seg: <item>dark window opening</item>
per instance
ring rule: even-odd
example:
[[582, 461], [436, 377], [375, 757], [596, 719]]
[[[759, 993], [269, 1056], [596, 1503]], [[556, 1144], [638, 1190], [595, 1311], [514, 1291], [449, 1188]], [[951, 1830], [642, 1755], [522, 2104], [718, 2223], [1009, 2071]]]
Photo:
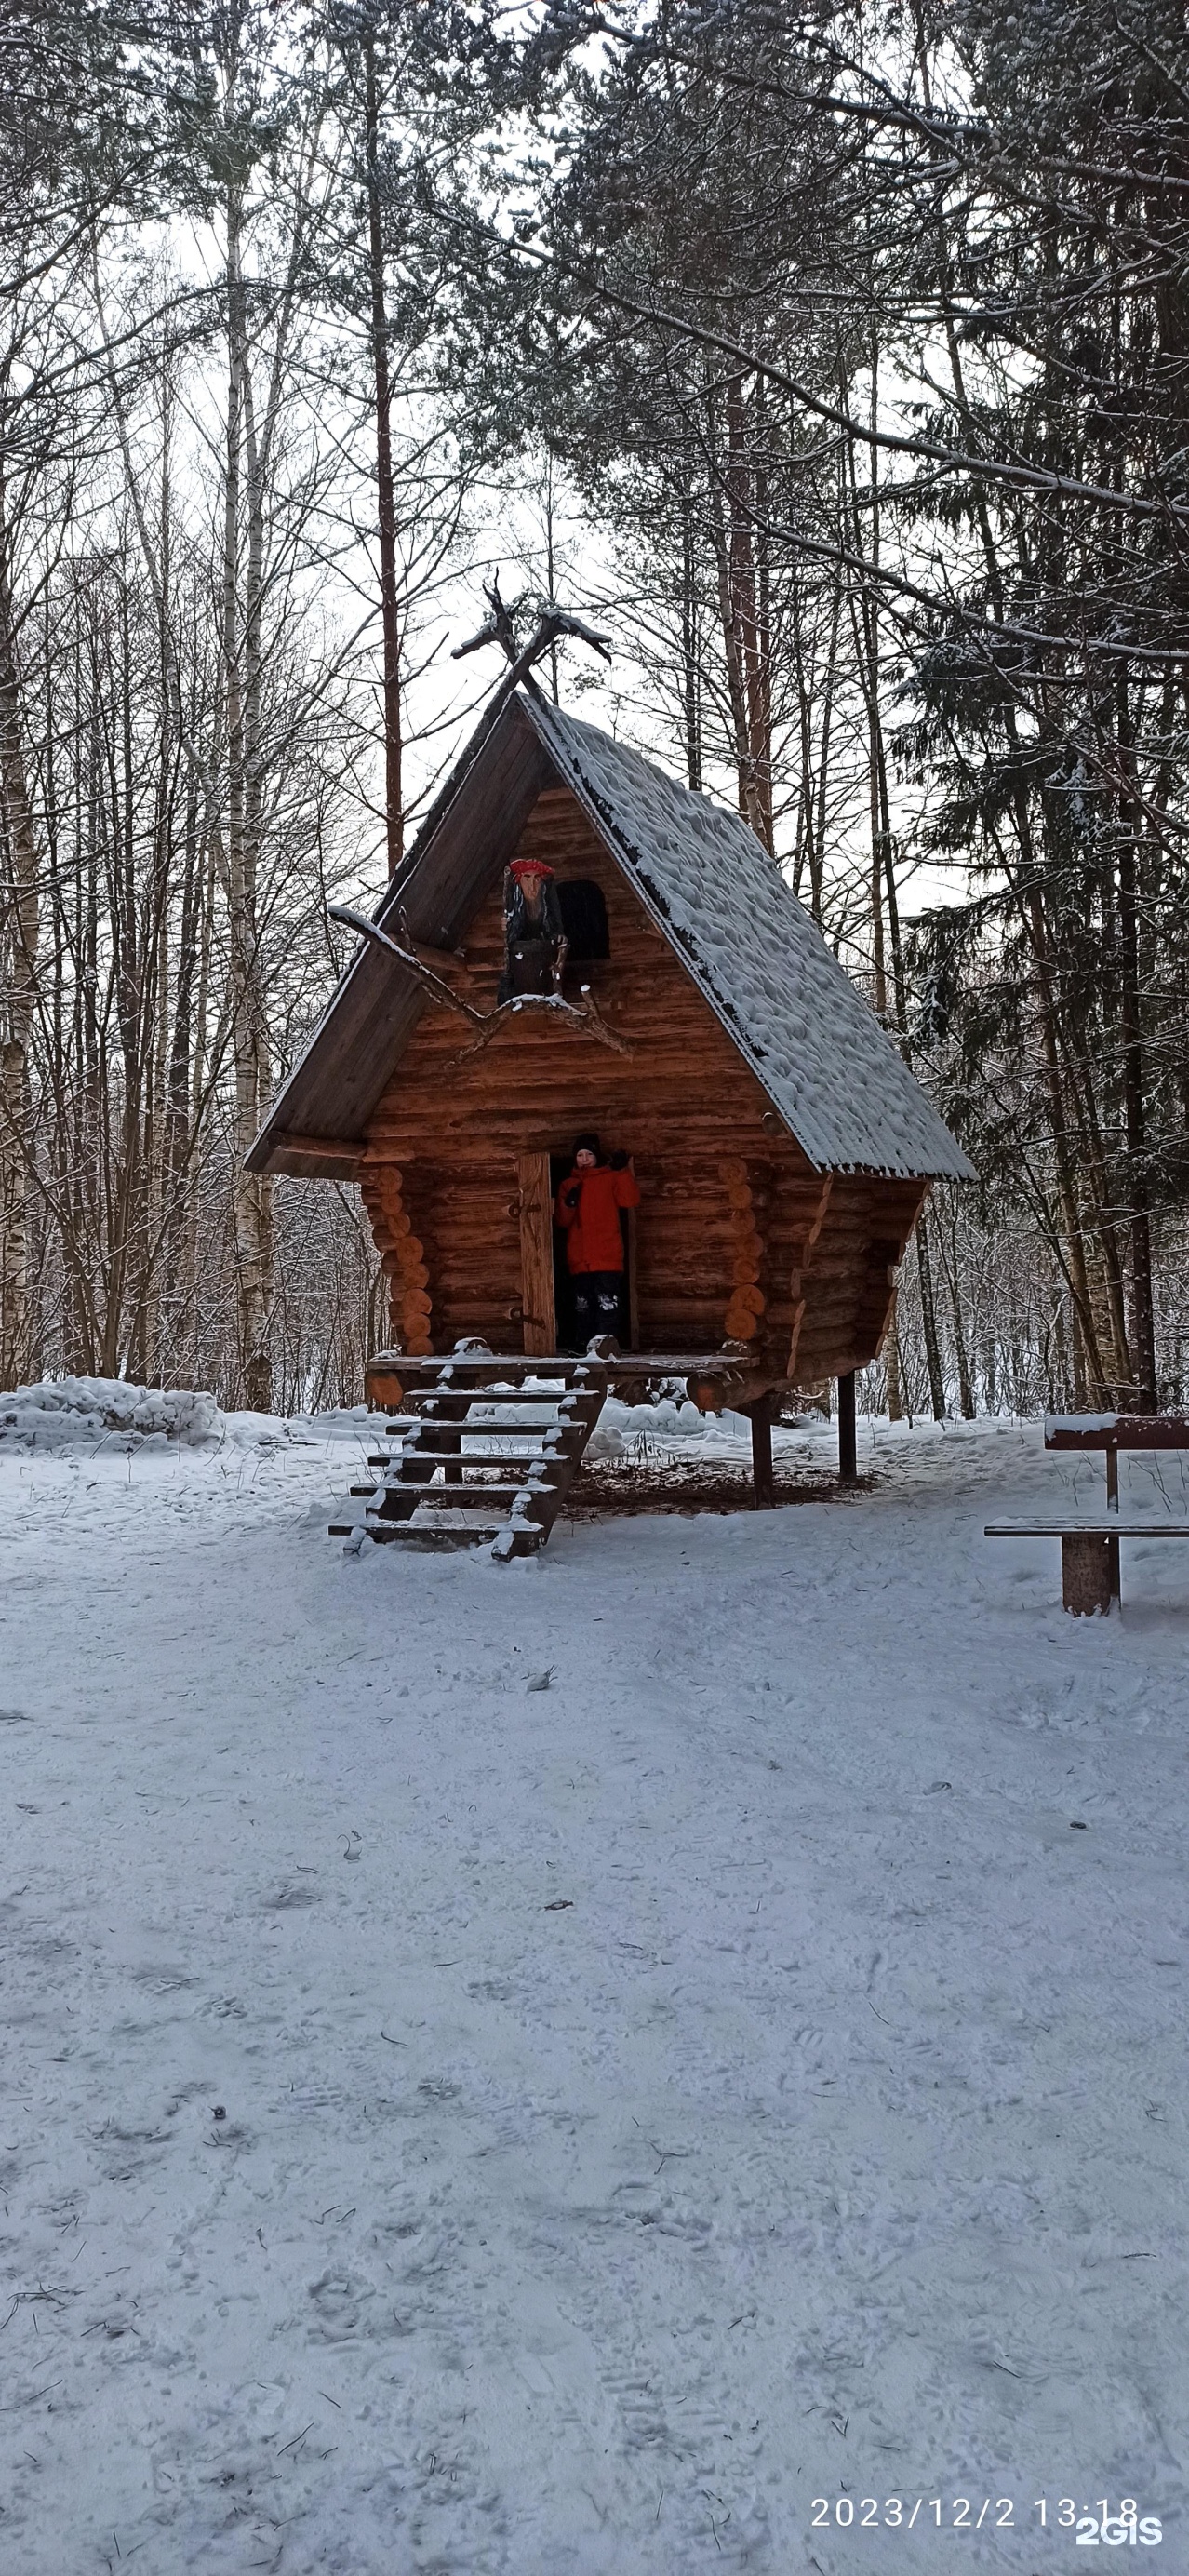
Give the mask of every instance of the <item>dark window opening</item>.
[[600, 886], [594, 881], [570, 880], [556, 882], [556, 892], [570, 962], [595, 961], [609, 958], [609, 934], [605, 900]]

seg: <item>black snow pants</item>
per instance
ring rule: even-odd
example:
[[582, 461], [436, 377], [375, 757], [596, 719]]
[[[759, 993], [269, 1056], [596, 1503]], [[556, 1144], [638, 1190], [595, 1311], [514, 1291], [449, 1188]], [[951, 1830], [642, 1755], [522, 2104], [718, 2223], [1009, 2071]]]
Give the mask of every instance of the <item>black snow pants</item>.
[[570, 1282], [575, 1330], [574, 1339], [579, 1349], [584, 1349], [590, 1339], [597, 1335], [612, 1334], [624, 1347], [626, 1320], [624, 1309], [624, 1271], [591, 1271], [572, 1274]]

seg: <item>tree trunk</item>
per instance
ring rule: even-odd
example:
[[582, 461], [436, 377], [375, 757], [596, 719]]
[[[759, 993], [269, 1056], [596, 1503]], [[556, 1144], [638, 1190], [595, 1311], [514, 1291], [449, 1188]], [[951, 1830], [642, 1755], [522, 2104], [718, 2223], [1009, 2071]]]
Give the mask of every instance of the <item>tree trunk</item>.
[[402, 727], [399, 604], [391, 433], [391, 396], [379, 178], [379, 114], [374, 37], [370, 32], [364, 37], [366, 184], [367, 188], [371, 330], [376, 419], [378, 522], [381, 582], [387, 862], [390, 878], [400, 869], [403, 851]]
[[896, 1422], [903, 1419], [903, 1407], [897, 1323], [898, 1290], [893, 1292], [884, 1345], [884, 1359], [889, 1421]]
[[[243, 1167], [262, 1112], [260, 981], [256, 908], [260, 781], [259, 769], [258, 566], [259, 465], [254, 474], [248, 448], [249, 387], [245, 298], [240, 262], [241, 208], [233, 191], [228, 200], [228, 382], [224, 480], [223, 629], [228, 776], [227, 837], [231, 1036], [234, 1091], [232, 1198], [237, 1279], [239, 1371], [241, 1397], [252, 1409], [271, 1410], [272, 1376], [269, 1342], [271, 1191], [267, 1180]], [[241, 583], [241, 514], [247, 461], [247, 562]]]
[[1138, 856], [1142, 815], [1135, 790], [1134, 751], [1125, 675], [1117, 683], [1117, 716], [1120, 759], [1126, 785], [1120, 804], [1117, 881], [1120, 936], [1120, 974], [1124, 1104], [1132, 1266], [1132, 1339], [1135, 1376], [1134, 1401], [1137, 1412], [1151, 1415], [1157, 1408], [1149, 1180], [1144, 1089], [1143, 1034], [1138, 937]]
[[921, 1214], [916, 1230], [916, 1242], [928, 1376], [933, 1414], [937, 1423], [946, 1420], [945, 1391], [941, 1361], [927, 1232], [927, 1208]]
[[35, 1004], [40, 918], [38, 843], [26, 771], [15, 616], [10, 584], [7, 531], [0, 518], [0, 786], [8, 851], [8, 874], [1, 954], [7, 971], [0, 1063], [0, 1385], [16, 1383], [27, 1360], [31, 1319], [29, 1257], [28, 1158], [31, 1151], [29, 1050]]
[[698, 628], [698, 603], [692, 501], [687, 487], [683, 492], [681, 510], [682, 562], [682, 711], [688, 785], [699, 791], [702, 785], [701, 702], [701, 675]]

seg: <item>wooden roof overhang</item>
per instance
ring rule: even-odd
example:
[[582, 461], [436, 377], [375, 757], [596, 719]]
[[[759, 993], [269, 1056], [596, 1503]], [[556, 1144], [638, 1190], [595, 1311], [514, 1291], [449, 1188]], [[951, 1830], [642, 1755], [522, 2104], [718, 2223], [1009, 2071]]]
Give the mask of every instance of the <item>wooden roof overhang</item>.
[[[283, 1087], [247, 1157], [248, 1169], [304, 1177], [353, 1178], [365, 1144], [370, 1119], [427, 1003], [424, 989], [373, 942], [362, 942], [337, 987], [318, 1029]], [[483, 894], [508, 863], [541, 788], [555, 781], [554, 765], [519, 700], [510, 699], [453, 774], [424, 825], [406, 868], [391, 882], [372, 917], [397, 937], [396, 914], [403, 909], [414, 941], [432, 950], [456, 948]]]

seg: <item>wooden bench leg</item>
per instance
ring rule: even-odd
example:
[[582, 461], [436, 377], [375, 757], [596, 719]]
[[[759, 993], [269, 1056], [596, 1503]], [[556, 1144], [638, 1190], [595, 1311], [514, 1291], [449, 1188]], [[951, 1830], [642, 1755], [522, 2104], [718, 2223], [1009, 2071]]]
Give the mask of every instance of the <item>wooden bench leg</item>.
[[1117, 1565], [1118, 1540], [1097, 1535], [1071, 1534], [1062, 1537], [1063, 1607], [1072, 1615], [1109, 1614], [1114, 1591], [1112, 1557]]

